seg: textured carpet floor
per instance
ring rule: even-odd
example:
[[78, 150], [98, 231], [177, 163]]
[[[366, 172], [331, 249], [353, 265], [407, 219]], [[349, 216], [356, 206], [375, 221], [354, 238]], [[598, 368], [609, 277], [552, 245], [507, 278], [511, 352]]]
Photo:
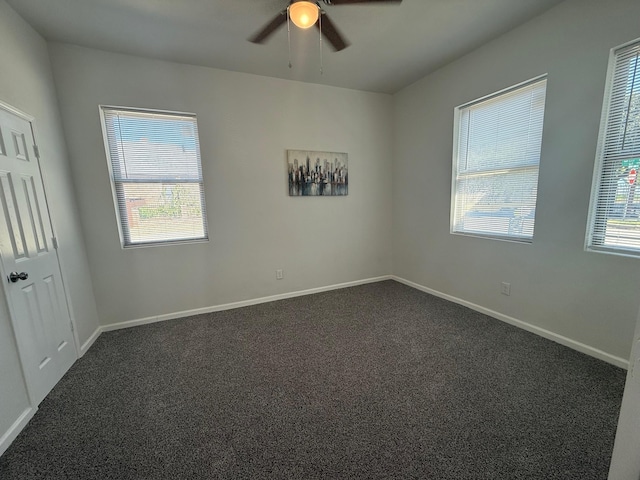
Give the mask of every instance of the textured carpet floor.
[[43, 402], [35, 417], [0, 459], [0, 479], [258, 479], [262, 478], [509, 479], [606, 479], [625, 378], [625, 371], [491, 318], [391, 281], [378, 283], [107, 333], [74, 366]]

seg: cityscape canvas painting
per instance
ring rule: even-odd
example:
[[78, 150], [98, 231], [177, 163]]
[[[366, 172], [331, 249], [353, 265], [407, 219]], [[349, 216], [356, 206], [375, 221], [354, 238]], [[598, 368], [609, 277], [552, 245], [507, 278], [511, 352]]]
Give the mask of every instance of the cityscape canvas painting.
[[287, 150], [289, 196], [346, 196], [348, 192], [348, 157], [347, 153], [294, 150]]

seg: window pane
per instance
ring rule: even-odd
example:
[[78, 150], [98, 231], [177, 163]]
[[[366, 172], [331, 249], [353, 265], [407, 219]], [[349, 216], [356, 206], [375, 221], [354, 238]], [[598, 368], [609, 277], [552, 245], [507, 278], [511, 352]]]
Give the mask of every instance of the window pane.
[[461, 152], [463, 159], [460, 172], [482, 171], [500, 168], [511, 168], [519, 166], [537, 165], [539, 161], [540, 148], [542, 136], [543, 118], [545, 98], [545, 83], [542, 82], [517, 90], [466, 108], [461, 115], [461, 128], [462, 142], [465, 146], [465, 150]]
[[123, 245], [127, 246], [187, 240], [204, 240], [208, 238], [207, 230], [197, 123], [195, 116], [187, 114], [178, 114], [121, 108], [102, 107], [106, 145], [110, 162], [113, 187], [116, 195]]
[[197, 137], [197, 128], [194, 118], [153, 114], [143, 115], [126, 111], [111, 111], [105, 117], [112, 156], [114, 176], [116, 180], [127, 179], [170, 179], [181, 180], [185, 179], [200, 180], [201, 175]]
[[537, 192], [538, 170], [542, 138], [546, 85], [546, 80], [542, 79], [457, 109], [458, 129], [459, 134], [454, 163], [454, 205], [452, 223], [452, 232], [465, 233], [527, 241], [533, 237]]
[[199, 183], [126, 183], [119, 186], [123, 196], [121, 204], [125, 204], [129, 243], [133, 244], [196, 239], [205, 237], [205, 233], [202, 220], [201, 201], [202, 189]]
[[592, 197], [588, 241], [588, 247], [626, 254], [640, 255], [640, 192], [637, 192], [637, 177], [640, 170], [640, 42], [615, 51], [610, 78], [605, 95], [608, 102], [601, 119], [601, 140], [597, 156], [596, 179], [596, 188]]
[[455, 231], [500, 236], [529, 238], [533, 237], [538, 174], [537, 169], [529, 171], [473, 176], [459, 179], [457, 190], [457, 207], [455, 215]]
[[625, 155], [637, 155], [640, 149], [640, 61], [637, 53], [640, 47], [632, 49], [633, 55], [619, 54], [615, 66], [614, 79], [610, 96], [609, 119], [606, 135], [607, 140], [604, 153], [605, 157]]

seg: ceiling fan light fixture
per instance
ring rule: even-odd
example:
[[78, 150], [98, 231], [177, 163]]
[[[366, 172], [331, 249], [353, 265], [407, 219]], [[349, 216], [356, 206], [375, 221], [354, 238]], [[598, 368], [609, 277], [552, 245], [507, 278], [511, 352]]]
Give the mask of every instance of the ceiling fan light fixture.
[[315, 4], [309, 1], [298, 1], [291, 4], [288, 8], [291, 21], [298, 27], [302, 29], [306, 29], [312, 27], [317, 22], [319, 14], [319, 7]]

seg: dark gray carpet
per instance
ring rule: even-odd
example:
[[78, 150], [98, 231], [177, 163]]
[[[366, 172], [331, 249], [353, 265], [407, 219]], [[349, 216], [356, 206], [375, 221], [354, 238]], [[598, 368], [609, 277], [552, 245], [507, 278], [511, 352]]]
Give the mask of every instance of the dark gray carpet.
[[262, 478], [509, 479], [606, 479], [625, 376], [624, 371], [491, 318], [392, 281], [378, 283], [103, 334], [85, 356], [77, 362], [41, 405], [35, 417], [0, 460], [1, 479], [258, 479]]

